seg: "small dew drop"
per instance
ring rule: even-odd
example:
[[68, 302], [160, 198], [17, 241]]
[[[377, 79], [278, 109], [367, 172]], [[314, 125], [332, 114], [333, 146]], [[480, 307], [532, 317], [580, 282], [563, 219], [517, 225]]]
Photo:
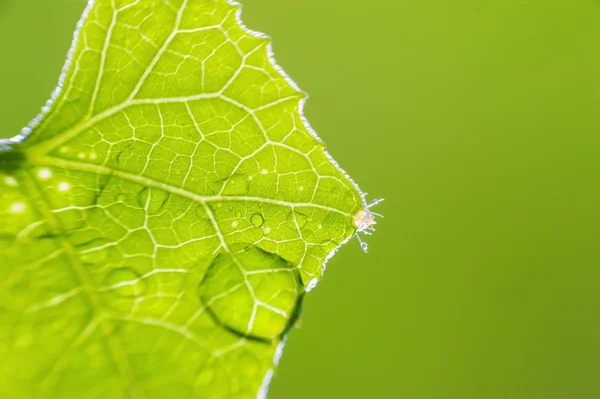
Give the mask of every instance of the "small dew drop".
[[231, 226], [235, 228], [236, 227], [238, 226], [238, 222], [237, 221], [233, 221], [235, 222], [232, 222]]
[[86, 154], [82, 152], [81, 151], [78, 155], [79, 160], [80, 159], [84, 159], [86, 158]]
[[121, 193], [116, 196], [116, 200], [119, 202], [126, 202], [127, 198], [127, 196], [123, 193]]
[[21, 213], [25, 211], [25, 204], [20, 202], [16, 202], [18, 203], [13, 203], [10, 208], [10, 211], [13, 213]]
[[264, 217], [259, 213], [255, 213], [250, 217], [250, 221], [254, 227], [262, 227], [264, 223]]
[[238, 212], [235, 213], [235, 217], [238, 218], [240, 218], [242, 214], [242, 213], [238, 211]]
[[229, 206], [228, 209], [229, 211], [233, 211], [233, 206]]
[[271, 228], [268, 227], [263, 229], [264, 233], [265, 234], [269, 234], [271, 232]]
[[17, 180], [13, 177], [11, 176], [9, 176], [4, 179], [6, 185], [11, 186], [16, 186], [18, 184]]
[[253, 180], [253, 176], [249, 176], [248, 179], [249, 180]]
[[89, 158], [92, 160], [96, 160], [97, 158], [97, 154], [93, 152], [91, 154], [90, 152]]
[[323, 227], [320, 223], [318, 226], [319, 229], [322, 229]]
[[43, 168], [38, 171], [38, 177], [43, 180], [49, 179], [52, 175], [51, 171], [47, 168]]
[[144, 294], [147, 288], [147, 284], [145, 280], [131, 268], [126, 267], [112, 270], [106, 278], [105, 283], [108, 291], [113, 293], [118, 296], [131, 298], [132, 297], [138, 297]]
[[299, 191], [303, 191], [304, 189], [304, 187], [303, 186], [299, 186]]
[[261, 171], [261, 175], [262, 174], [264, 175], [268, 173], [267, 169], [262, 169]]
[[60, 182], [58, 185], [58, 190], [62, 192], [68, 191], [71, 188], [69, 183], [65, 182]]
[[65, 154], [69, 152], [69, 148], [65, 146], [61, 146], [63, 147], [60, 147], [59, 152], [63, 154]]

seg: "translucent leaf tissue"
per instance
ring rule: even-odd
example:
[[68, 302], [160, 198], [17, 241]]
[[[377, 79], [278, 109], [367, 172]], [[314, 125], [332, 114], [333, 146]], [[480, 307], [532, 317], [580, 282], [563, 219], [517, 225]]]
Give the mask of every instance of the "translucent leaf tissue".
[[222, 0], [91, 0], [80, 23], [58, 87], [43, 111], [18, 137], [0, 143], [0, 398], [251, 398], [264, 396], [288, 331], [296, 322], [305, 293], [321, 278], [326, 261], [338, 247], [358, 233], [371, 231], [375, 220], [356, 184], [334, 162], [301, 114], [305, 96], [272, 60], [269, 38], [246, 29], [240, 22], [240, 5]]

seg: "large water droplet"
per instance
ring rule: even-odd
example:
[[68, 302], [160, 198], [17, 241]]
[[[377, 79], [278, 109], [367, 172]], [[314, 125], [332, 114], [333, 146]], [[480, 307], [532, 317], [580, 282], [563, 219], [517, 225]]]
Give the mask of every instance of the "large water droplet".
[[134, 297], [138, 297], [144, 294], [147, 288], [147, 283], [140, 275], [130, 268], [125, 267], [111, 271], [106, 278], [105, 285], [108, 291], [113, 293], [118, 296], [130, 298]]
[[232, 332], [262, 340], [271, 340], [280, 336], [289, 328], [291, 319], [297, 315], [304, 290], [298, 270], [291, 263], [274, 253], [270, 253], [253, 246], [240, 250], [235, 247], [230, 247], [231, 253], [220, 253], [212, 262], [199, 286], [200, 299], [210, 310], [210, 315]]
[[250, 221], [254, 227], [261, 227], [264, 223], [264, 217], [259, 213], [255, 213], [250, 217]]

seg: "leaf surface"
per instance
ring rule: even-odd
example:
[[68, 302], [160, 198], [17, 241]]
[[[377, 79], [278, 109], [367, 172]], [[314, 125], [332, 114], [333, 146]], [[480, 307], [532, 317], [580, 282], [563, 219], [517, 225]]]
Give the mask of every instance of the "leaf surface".
[[264, 394], [287, 332], [296, 321], [305, 291], [321, 277], [325, 260], [356, 231], [352, 217], [365, 206], [358, 188], [334, 163], [301, 115], [304, 94], [272, 63], [268, 39], [244, 28], [239, 21], [239, 6], [222, 0], [100, 0], [90, 3], [80, 24], [58, 88], [42, 114], [18, 137], [0, 144], [0, 398], [124, 398], [253, 397]]

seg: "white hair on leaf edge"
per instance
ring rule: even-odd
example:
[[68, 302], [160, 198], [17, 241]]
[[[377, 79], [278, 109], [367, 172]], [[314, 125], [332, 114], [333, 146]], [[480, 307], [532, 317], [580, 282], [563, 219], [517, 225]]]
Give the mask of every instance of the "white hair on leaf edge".
[[[267, 54], [269, 61], [274, 68], [287, 82], [292, 88], [299, 92], [304, 94], [304, 98], [300, 99], [298, 103], [298, 109], [302, 122], [309, 132], [318, 142], [323, 143], [323, 141], [317, 134], [308, 121], [304, 114], [304, 106], [309, 97], [308, 93], [302, 90], [296, 83], [276, 62], [272, 48], [272, 39], [266, 34], [249, 29], [242, 21], [242, 4], [234, 0], [225, 0], [231, 5], [237, 7], [236, 16], [237, 22], [244, 31], [252, 36], [269, 40], [267, 47]], [[366, 193], [363, 192], [358, 185], [333, 158], [325, 148], [322, 149], [327, 158], [348, 180], [357, 191], [361, 198], [363, 207], [358, 213], [365, 211], [373, 218], [373, 215], [381, 216], [367, 210], [382, 200], [377, 200], [369, 205], [366, 200]], [[361, 247], [366, 253], [366, 244], [360, 240], [358, 233], [369, 231], [366, 227], [361, 230], [356, 225], [357, 229], [355, 233], [344, 240], [328, 253], [323, 262], [322, 269], [322, 274], [325, 272], [327, 263], [343, 245], [356, 236], [360, 242]], [[263, 379], [257, 399], [262, 399], [266, 398], [270, 382], [273, 376], [273, 369], [269, 369]], [[282, 355], [283, 344], [276, 352], [273, 364], [277, 365]], [[315, 288], [319, 279], [312, 279], [306, 290], [307, 292]], [[372, 230], [372, 225], [376, 223], [373, 221], [369, 226]], [[284, 336], [282, 343], [286, 340]]]
[[5, 145], [9, 147], [11, 143], [17, 143], [21, 142], [30, 135], [33, 130], [42, 122], [44, 118], [50, 111], [55, 102], [57, 101], [62, 93], [66, 79], [73, 62], [73, 57], [79, 42], [79, 35], [88, 16], [96, 1], [97, 0], [88, 0], [88, 4], [84, 10], [82, 15], [76, 25], [71, 45], [67, 53], [66, 61], [61, 70], [57, 86], [52, 92], [50, 98], [42, 108], [40, 113], [22, 129], [18, 135], [8, 139], [0, 139], [0, 150]]
[[[71, 46], [67, 54], [67, 58], [60, 75], [57, 86], [52, 92], [50, 98], [42, 108], [40, 113], [15, 137], [8, 139], [0, 139], [0, 151], [11, 147], [12, 143], [19, 143], [29, 136], [34, 129], [42, 122], [62, 93], [78, 45], [80, 32], [96, 0], [88, 0], [88, 3], [75, 29]], [[304, 107], [309, 95], [298, 86], [276, 62], [272, 48], [272, 39], [263, 33], [251, 30], [242, 21], [242, 4], [234, 0], [224, 0], [229, 4], [237, 8], [236, 15], [237, 22], [244, 31], [252, 36], [270, 40], [266, 48], [269, 61], [274, 68], [294, 90], [304, 94], [304, 98], [298, 100], [298, 111], [302, 121], [307, 130], [318, 142], [323, 143], [323, 141], [317, 134], [308, 121], [304, 114]], [[363, 207], [353, 218], [362, 217], [363, 224], [355, 225], [357, 229], [355, 233], [344, 240], [328, 253], [323, 262], [322, 273], [324, 273], [327, 263], [343, 245], [356, 236], [361, 243], [361, 248], [366, 251], [366, 245], [358, 238], [358, 233], [370, 231], [374, 222], [373, 215], [379, 216], [368, 209], [382, 200], [368, 204], [365, 198], [366, 194], [362, 191], [358, 185], [333, 158], [324, 147], [323, 152], [327, 158], [348, 180], [360, 195]], [[266, 398], [269, 385], [274, 373], [273, 369], [269, 369], [263, 379], [257, 398], [261, 399]], [[276, 366], [279, 362], [285, 342], [284, 336], [277, 348], [273, 361]], [[308, 291], [316, 286], [318, 280], [312, 279]]]

